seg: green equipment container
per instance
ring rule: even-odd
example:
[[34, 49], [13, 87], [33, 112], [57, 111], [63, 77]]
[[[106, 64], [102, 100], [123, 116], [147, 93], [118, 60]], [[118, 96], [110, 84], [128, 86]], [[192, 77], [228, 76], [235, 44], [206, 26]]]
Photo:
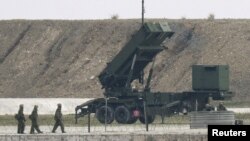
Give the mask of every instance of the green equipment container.
[[228, 91], [229, 89], [229, 66], [227, 65], [193, 65], [192, 70], [192, 86], [193, 90], [202, 91], [202, 90], [217, 91]]

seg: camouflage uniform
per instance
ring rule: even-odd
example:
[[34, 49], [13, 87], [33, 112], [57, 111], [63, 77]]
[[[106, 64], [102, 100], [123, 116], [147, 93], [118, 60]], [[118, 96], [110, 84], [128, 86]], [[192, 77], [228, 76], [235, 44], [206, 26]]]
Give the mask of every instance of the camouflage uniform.
[[59, 125], [61, 128], [62, 133], [65, 133], [64, 129], [64, 125], [62, 120], [61, 105], [62, 104], [58, 104], [58, 107], [55, 113], [55, 114], [54, 118], [55, 122], [52, 132], [53, 133], [55, 133], [55, 131]]
[[227, 110], [225, 106], [224, 106], [222, 102], [220, 102], [218, 106], [217, 111], [226, 111]]
[[30, 116], [29, 114], [29, 117], [31, 121], [32, 125], [31, 126], [30, 134], [34, 134], [34, 130], [35, 130], [39, 133], [42, 133], [40, 129], [39, 128], [38, 121], [37, 123], [38, 119], [38, 107], [39, 106], [35, 105], [33, 110], [31, 114]]
[[22, 103], [19, 107], [18, 115], [17, 113], [15, 116], [15, 118], [18, 122], [18, 128], [17, 133], [23, 134], [24, 133], [25, 125], [25, 121], [26, 121], [23, 111], [23, 107]]
[[214, 111], [215, 110], [213, 106], [209, 104], [206, 104], [205, 107], [205, 111]]

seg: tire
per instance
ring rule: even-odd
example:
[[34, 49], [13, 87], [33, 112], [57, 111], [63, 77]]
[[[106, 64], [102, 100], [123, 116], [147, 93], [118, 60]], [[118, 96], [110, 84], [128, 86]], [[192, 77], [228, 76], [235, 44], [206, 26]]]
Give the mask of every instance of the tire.
[[[106, 106], [101, 106], [101, 107], [97, 109], [96, 113], [96, 117], [100, 123], [105, 124], [105, 120]], [[107, 106], [107, 118], [106, 122], [107, 124], [111, 124], [114, 120], [114, 110], [109, 106]]]
[[130, 111], [127, 107], [123, 106], [118, 106], [115, 110], [115, 120], [119, 123], [120, 123], [124, 124], [129, 122], [131, 116], [131, 112]]
[[129, 121], [126, 123], [131, 124], [137, 123], [135, 122], [139, 119], [136, 117], [130, 117]]
[[[149, 124], [153, 123], [155, 119], [155, 115], [148, 115], [147, 118], [148, 124]], [[139, 117], [140, 122], [144, 124], [145, 124], [145, 119], [143, 114], [141, 117]]]

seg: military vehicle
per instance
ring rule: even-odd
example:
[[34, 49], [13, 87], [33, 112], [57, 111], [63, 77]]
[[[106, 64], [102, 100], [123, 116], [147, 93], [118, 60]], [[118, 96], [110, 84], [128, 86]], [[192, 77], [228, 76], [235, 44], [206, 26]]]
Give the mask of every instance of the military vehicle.
[[[80, 105], [75, 108], [76, 115], [75, 116], [76, 120], [81, 117], [90, 113], [95, 113], [96, 117], [100, 123], [104, 123], [111, 124], [115, 119], [118, 123], [129, 124], [135, 123], [139, 119], [141, 123], [152, 123], [154, 120], [156, 115], [168, 115], [177, 112], [187, 112], [195, 110], [203, 110], [208, 102], [209, 96], [215, 100], [223, 100], [232, 97], [232, 93], [229, 90], [229, 68], [225, 65], [210, 65], [206, 66], [202, 65], [197, 65], [193, 66], [193, 91], [175, 93], [167, 92], [151, 92], [150, 87], [154, 65], [155, 56], [160, 52], [166, 48], [161, 45], [166, 38], [171, 38], [174, 33], [166, 22], [158, 22], [156, 23], [144, 23], [139, 30], [139, 31], [134, 34], [130, 40], [112, 60], [107, 65], [98, 77], [104, 91], [104, 98], [96, 98]], [[144, 86], [144, 90], [133, 89], [131, 84], [134, 80], [138, 80]], [[153, 63], [152, 64], [144, 85], [144, 71], [144, 70], [149, 63]]]

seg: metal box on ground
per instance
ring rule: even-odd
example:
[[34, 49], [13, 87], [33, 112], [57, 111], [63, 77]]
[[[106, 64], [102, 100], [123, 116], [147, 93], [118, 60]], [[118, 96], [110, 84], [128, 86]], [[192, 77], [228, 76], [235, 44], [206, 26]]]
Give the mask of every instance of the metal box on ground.
[[193, 90], [201, 90], [218, 91], [228, 91], [229, 89], [229, 66], [227, 65], [193, 65], [192, 70], [192, 86]]
[[202, 111], [198, 112], [192, 112], [190, 118], [191, 122], [190, 127], [192, 129], [203, 128], [207, 128], [208, 125], [235, 125], [235, 113], [231, 111]]

